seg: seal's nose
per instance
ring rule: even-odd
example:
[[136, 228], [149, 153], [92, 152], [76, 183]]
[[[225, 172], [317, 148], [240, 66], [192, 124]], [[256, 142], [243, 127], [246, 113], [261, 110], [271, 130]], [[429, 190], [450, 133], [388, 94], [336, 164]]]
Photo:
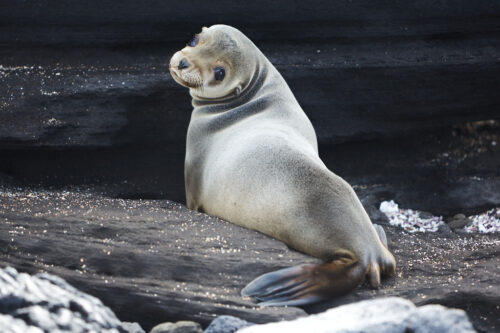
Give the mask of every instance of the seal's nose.
[[183, 58], [180, 62], [178, 66], [178, 70], [182, 70], [182, 69], [190, 67], [189, 66], [189, 65], [185, 58]]

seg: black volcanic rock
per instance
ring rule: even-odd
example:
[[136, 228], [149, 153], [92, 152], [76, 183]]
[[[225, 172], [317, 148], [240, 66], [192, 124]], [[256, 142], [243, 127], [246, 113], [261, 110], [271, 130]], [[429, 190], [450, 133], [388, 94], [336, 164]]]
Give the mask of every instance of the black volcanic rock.
[[[259, 40], [286, 39], [307, 40], [329, 37], [335, 37], [341, 40], [359, 38], [377, 39], [398, 36], [429, 36], [427, 40], [431, 42], [449, 34], [451, 38], [460, 37], [461, 33], [469, 35], [481, 35], [498, 33], [498, 16], [500, 5], [493, 0], [477, 3], [461, 0], [452, 3], [421, 0], [410, 3], [404, 2], [392, 3], [364, 0], [354, 2], [319, 0], [308, 1], [307, 5], [295, 3], [291, 5], [288, 0], [279, 0], [271, 2], [238, 2], [223, 0], [216, 3], [180, 3], [170, 0], [158, 2], [149, 0], [139, 4], [131, 0], [124, 0], [119, 2], [90, 0], [84, 3], [76, 0], [68, 0], [63, 3], [41, 2], [34, 5], [13, 0], [4, 0], [0, 20], [5, 28], [0, 33], [0, 43], [60, 44], [65, 43], [77, 43], [84, 44], [107, 43], [111, 44], [128, 43], [163, 42], [167, 40], [185, 41], [202, 26], [224, 23], [248, 29], [252, 38]], [[465, 55], [471, 58], [475, 53]]]
[[[306, 314], [300, 308], [261, 308], [239, 295], [241, 289], [254, 278], [263, 273], [302, 263], [319, 261], [289, 249], [282, 243], [254, 231], [248, 230], [207, 215], [190, 211], [181, 205], [166, 200], [134, 200], [110, 199], [89, 190], [50, 191], [9, 188], [3, 187], [0, 192], [0, 265], [10, 265], [19, 270], [30, 272], [46, 271], [60, 276], [76, 287], [99, 298], [116, 313], [121, 320], [138, 322], [146, 329], [165, 321], [192, 320], [207, 326], [216, 315], [232, 315], [251, 322], [260, 323], [293, 318]], [[437, 304], [465, 309], [477, 329], [487, 331], [500, 327], [498, 276], [500, 242], [498, 235], [421, 233], [411, 234], [390, 226], [384, 226], [398, 266], [395, 277], [384, 280], [380, 290], [374, 291], [365, 285], [343, 298], [306, 308], [309, 313], [322, 311], [332, 306], [382, 296], [402, 296], [418, 305]]]
[[[392, 138], [414, 132], [447, 127], [475, 120], [499, 119], [496, 109], [500, 103], [496, 88], [500, 82], [500, 50], [490, 46], [499, 44], [500, 36], [475, 38], [465, 37], [459, 43], [446, 41], [429, 42], [414, 38], [392, 41], [368, 41], [364, 39], [340, 42], [334, 39], [310, 41], [303, 44], [292, 41], [255, 41], [282, 74], [315, 127], [320, 144], [334, 144], [378, 138]], [[182, 43], [167, 42], [159, 45], [117, 47], [103, 46], [87, 48], [64, 46], [57, 48], [37, 46], [24, 47], [6, 46], [0, 53], [0, 88], [3, 93], [0, 97], [0, 148], [57, 147], [61, 148], [112, 147], [127, 144], [178, 144], [184, 142], [191, 106], [187, 90], [174, 82], [168, 71], [168, 59], [177, 50], [183, 47]], [[480, 53], [476, 58], [454, 56], [462, 51], [463, 45]], [[423, 54], [421, 60], [413, 53], [414, 48]], [[442, 57], [449, 57], [450, 61], [440, 62]]]
[[36, 5], [8, 0], [1, 3], [0, 24], [0, 171], [24, 182], [58, 186], [73, 184], [99, 184], [109, 195], [125, 198], [163, 198], [179, 201], [185, 200], [182, 176], [186, 132], [191, 110], [189, 95], [185, 89], [174, 83], [168, 73], [168, 59], [202, 26], [221, 22], [238, 27], [256, 43], [281, 72], [315, 127], [320, 145], [320, 152], [328, 167], [355, 185], [370, 186], [381, 184], [406, 206], [417, 204], [419, 209], [449, 215], [474, 212], [500, 204], [498, 174], [500, 145], [493, 146], [494, 139], [481, 144], [481, 149], [454, 156], [448, 147], [466, 144], [451, 135], [464, 125], [499, 118], [500, 96], [497, 92], [500, 84], [500, 4], [490, 0], [479, 4], [464, 0], [449, 3], [422, 0], [412, 3], [313, 1], [306, 6], [292, 6], [286, 1], [243, 3], [227, 1], [201, 4], [149, 1], [138, 4], [132, 1], [67, 1], [63, 3], [40, 2]]
[[116, 313], [120, 320], [138, 322], [146, 329], [163, 322], [190, 320], [207, 325], [216, 315], [228, 314], [259, 323], [294, 318], [306, 313], [296, 308], [259, 308], [239, 295], [240, 289], [250, 278], [276, 268], [316, 260], [289, 250], [283, 243], [257, 233], [203, 214], [192, 212], [177, 203], [165, 201], [109, 199], [91, 192], [57, 191], [20, 191], [3, 188], [0, 195], [0, 265], [10, 265], [20, 270], [32, 273], [41, 270], [58, 275], [77, 288], [99, 298]]

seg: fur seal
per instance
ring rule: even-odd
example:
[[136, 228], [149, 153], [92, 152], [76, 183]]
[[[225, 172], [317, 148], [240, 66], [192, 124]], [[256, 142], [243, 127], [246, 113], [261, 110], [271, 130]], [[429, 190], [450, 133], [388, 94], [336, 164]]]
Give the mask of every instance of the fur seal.
[[170, 62], [171, 75], [180, 84], [189, 88], [193, 109], [188, 130], [185, 163], [185, 179], [187, 206], [191, 209], [201, 211], [277, 238], [293, 248], [324, 260], [324, 264], [307, 264], [284, 269], [259, 276], [242, 290], [242, 296], [254, 296], [264, 305], [303, 305], [347, 293], [362, 283], [367, 276], [372, 287], [377, 288], [380, 284], [380, 275], [393, 275], [396, 266], [395, 259], [381, 240], [386, 238], [383, 229], [376, 230], [351, 186], [328, 169], [319, 157], [316, 134], [312, 125], [279, 72], [252, 42], [237, 29], [224, 25], [213, 25], [194, 37], [187, 46], [173, 55]]

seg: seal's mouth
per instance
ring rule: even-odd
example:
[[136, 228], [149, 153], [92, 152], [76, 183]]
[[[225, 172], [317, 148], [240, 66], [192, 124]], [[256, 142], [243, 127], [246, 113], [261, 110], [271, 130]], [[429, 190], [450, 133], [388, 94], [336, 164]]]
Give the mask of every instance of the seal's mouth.
[[187, 87], [187, 84], [182, 79], [179, 75], [176, 70], [175, 70], [171, 67], [169, 68], [170, 72], [170, 73], [174, 80], [181, 85]]
[[203, 82], [202, 78], [198, 69], [193, 67], [191, 70], [187, 71], [183, 70], [181, 71], [177, 70], [174, 66], [169, 66], [170, 73], [176, 82], [183, 86], [187, 88], [195, 89], [199, 88], [203, 86]]

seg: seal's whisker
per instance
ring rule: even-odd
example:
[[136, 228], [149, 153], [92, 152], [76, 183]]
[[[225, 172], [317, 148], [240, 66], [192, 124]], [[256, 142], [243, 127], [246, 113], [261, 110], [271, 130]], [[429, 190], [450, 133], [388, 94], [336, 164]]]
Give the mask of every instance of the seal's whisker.
[[203, 83], [203, 80], [200, 75], [199, 77], [198, 75], [196, 83], [197, 89], [198, 87], [201, 91], [202, 93], [204, 89]]

